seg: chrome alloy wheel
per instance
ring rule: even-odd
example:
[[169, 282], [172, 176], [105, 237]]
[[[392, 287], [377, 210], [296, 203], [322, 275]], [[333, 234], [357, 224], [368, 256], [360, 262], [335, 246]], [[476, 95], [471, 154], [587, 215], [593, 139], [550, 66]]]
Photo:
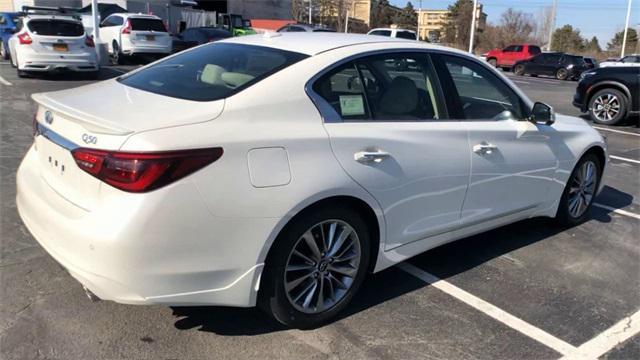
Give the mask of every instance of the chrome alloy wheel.
[[568, 199], [568, 209], [571, 216], [575, 218], [582, 216], [590, 204], [595, 194], [596, 189], [597, 169], [596, 164], [591, 161], [585, 161], [576, 172], [571, 180]]
[[343, 299], [353, 283], [359, 268], [361, 255], [360, 241], [355, 230], [346, 222], [339, 220], [326, 220], [311, 227], [297, 241], [287, 259], [284, 276], [285, 291], [288, 299], [295, 309], [304, 313], [314, 314], [322, 312], [331, 308]]
[[618, 97], [613, 94], [606, 93], [597, 97], [594, 101], [592, 110], [594, 115], [598, 120], [605, 121], [609, 121], [616, 117], [620, 110], [621, 105]]

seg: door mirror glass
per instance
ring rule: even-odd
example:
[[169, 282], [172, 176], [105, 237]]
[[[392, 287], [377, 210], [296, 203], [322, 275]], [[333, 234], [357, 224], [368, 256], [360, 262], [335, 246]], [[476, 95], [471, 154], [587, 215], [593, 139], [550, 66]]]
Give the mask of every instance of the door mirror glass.
[[552, 107], [546, 104], [540, 102], [536, 102], [533, 107], [530, 115], [527, 120], [535, 124], [539, 124], [550, 125], [555, 122], [555, 115]]

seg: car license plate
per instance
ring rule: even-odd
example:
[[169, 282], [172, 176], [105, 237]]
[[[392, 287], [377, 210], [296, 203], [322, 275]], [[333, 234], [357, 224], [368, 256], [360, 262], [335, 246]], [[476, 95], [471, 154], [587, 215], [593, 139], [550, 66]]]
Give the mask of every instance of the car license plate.
[[62, 52], [68, 52], [68, 45], [66, 44], [54, 44], [53, 46], [53, 50], [55, 51]]
[[146, 35], [146, 40], [149, 41], [155, 41], [155, 36], [153, 35]]

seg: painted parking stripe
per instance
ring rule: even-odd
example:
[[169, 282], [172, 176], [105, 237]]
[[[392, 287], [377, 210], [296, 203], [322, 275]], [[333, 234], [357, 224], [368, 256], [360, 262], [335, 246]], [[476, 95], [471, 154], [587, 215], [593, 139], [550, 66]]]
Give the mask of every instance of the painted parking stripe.
[[0, 75], [0, 83], [7, 86], [12, 86], [12, 83], [8, 81], [2, 77]]
[[612, 155], [608, 156], [612, 159], [616, 159], [617, 160], [630, 162], [638, 164], [640, 164], [640, 161], [638, 160], [631, 159], [617, 156]]
[[636, 136], [640, 136], [640, 133], [631, 132], [613, 129], [596, 126], [593, 126], [593, 128], [604, 131], [606, 131], [623, 134]]
[[640, 332], [640, 311], [639, 311], [628, 317], [627, 317], [591, 340], [581, 345], [573, 352], [565, 355], [561, 360], [588, 359], [596, 359], [605, 354], [617, 346]]
[[537, 341], [542, 344], [558, 352], [563, 355], [571, 354], [577, 351], [577, 348], [530, 324], [473, 295], [417, 267], [406, 262], [396, 265], [402, 270], [408, 273], [453, 297], [467, 304], [498, 321]]
[[640, 215], [627, 211], [615, 208], [607, 205], [596, 203], [594, 201], [593, 206], [594, 206], [611, 211], [618, 214], [634, 218], [640, 220]]

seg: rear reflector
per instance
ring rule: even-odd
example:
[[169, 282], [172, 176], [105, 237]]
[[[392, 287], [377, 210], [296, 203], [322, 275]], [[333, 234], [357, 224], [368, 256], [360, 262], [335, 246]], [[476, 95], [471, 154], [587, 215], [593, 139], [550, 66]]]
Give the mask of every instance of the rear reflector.
[[223, 153], [222, 147], [213, 148], [162, 152], [151, 152], [143, 153], [108, 151], [80, 148], [73, 150], [72, 154], [77, 164], [82, 170], [114, 187], [124, 191], [137, 193], [146, 192], [165, 186], [190, 174], [212, 163], [221, 157]]
[[87, 35], [85, 41], [85, 45], [89, 47], [95, 47], [95, 43], [92, 35]]
[[121, 31], [122, 34], [130, 34], [132, 29], [131, 21], [128, 18], [127, 20], [124, 27]]

